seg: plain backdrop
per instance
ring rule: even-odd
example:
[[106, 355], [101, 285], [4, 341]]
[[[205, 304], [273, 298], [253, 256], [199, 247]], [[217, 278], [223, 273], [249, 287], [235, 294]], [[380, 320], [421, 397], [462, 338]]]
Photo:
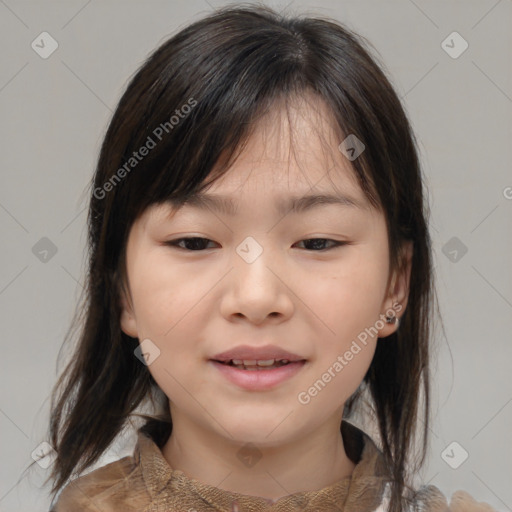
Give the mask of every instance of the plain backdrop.
[[[411, 119], [419, 144], [432, 215], [431, 222], [438, 290], [447, 336], [438, 336], [437, 360], [433, 375], [434, 404], [430, 456], [421, 477], [423, 482], [436, 485], [448, 496], [462, 488], [501, 511], [512, 511], [512, 270], [512, 69], [512, 0], [431, 1], [419, 0], [297, 1], [267, 4], [290, 13], [315, 13], [336, 18], [370, 40], [379, 53]], [[80, 0], [50, 1], [0, 0], [0, 144], [0, 230], [1, 234], [0, 299], [2, 357], [0, 361], [0, 511], [5, 512], [46, 512], [50, 506], [46, 488], [40, 487], [49, 470], [37, 465], [24, 473], [45, 437], [48, 420], [49, 395], [57, 377], [57, 357], [84, 281], [86, 238], [86, 189], [94, 171], [98, 150], [112, 112], [130, 77], [153, 49], [188, 23], [227, 3], [213, 0], [143, 1]], [[98, 466], [132, 452], [134, 438], [122, 439], [98, 462]], [[48, 56], [52, 44], [59, 46]]]

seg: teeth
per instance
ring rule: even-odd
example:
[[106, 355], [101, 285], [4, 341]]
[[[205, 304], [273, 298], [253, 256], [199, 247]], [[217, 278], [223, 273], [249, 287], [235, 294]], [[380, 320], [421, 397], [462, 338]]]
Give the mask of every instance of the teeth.
[[224, 363], [226, 364], [234, 366], [239, 369], [242, 369], [252, 371], [256, 371], [261, 369], [265, 369], [276, 368], [284, 365], [290, 362], [288, 359], [278, 360], [274, 359], [264, 360], [244, 360], [234, 359]]
[[286, 359], [282, 360], [269, 359], [271, 360], [241, 360], [233, 359], [232, 361], [233, 365], [238, 366], [242, 365], [245, 366], [261, 366], [265, 367], [272, 366], [277, 362], [275, 361], [285, 364], [290, 361]]

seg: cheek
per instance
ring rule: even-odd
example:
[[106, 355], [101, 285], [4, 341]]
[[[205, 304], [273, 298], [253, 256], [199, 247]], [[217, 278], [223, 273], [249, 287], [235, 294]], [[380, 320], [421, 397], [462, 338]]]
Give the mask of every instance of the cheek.
[[132, 268], [131, 283], [135, 313], [140, 340], [149, 338], [159, 350], [159, 356], [149, 365], [148, 369], [164, 392], [170, 397], [177, 397], [184, 391], [178, 382], [185, 382], [194, 374], [194, 381], [202, 380], [202, 376], [197, 374], [197, 361], [201, 356], [198, 337], [191, 334], [198, 332], [198, 326], [205, 320], [198, 318], [201, 314], [201, 302], [210, 287], [198, 274], [192, 275], [183, 271], [176, 265], [172, 266], [161, 253], [146, 254], [144, 260], [140, 259]]
[[312, 273], [301, 285], [303, 297], [306, 297], [305, 303], [316, 314], [325, 339], [330, 343], [334, 340], [341, 341], [350, 339], [366, 328], [372, 326], [379, 317], [387, 277], [381, 270], [380, 265], [376, 265], [374, 260], [368, 260], [362, 252], [354, 252], [353, 256], [331, 267], [328, 274], [321, 276]]
[[324, 276], [320, 279], [311, 279], [307, 284], [308, 296], [307, 305], [314, 310], [320, 320], [316, 322], [319, 327], [316, 350], [317, 362], [312, 369], [308, 382], [313, 386], [312, 393], [317, 393], [315, 400], [327, 407], [332, 402], [341, 405], [353, 394], [362, 381], [370, 365], [374, 355], [378, 338], [377, 332], [382, 326], [380, 319], [382, 298], [384, 293], [387, 275], [383, 271], [384, 265], [376, 259], [376, 255], [366, 256], [363, 251], [354, 251], [353, 257], [344, 259], [337, 268], [337, 272], [331, 271], [331, 276]]
[[353, 315], [350, 317], [351, 311], [346, 311], [347, 318], [339, 314], [337, 323], [333, 324], [337, 334], [329, 336], [322, 336], [317, 339], [316, 360], [306, 380], [306, 388], [302, 390], [312, 399], [316, 400], [316, 409], [328, 411], [332, 410], [333, 404], [340, 407], [354, 393], [361, 383], [372, 361], [378, 340], [376, 332], [372, 332], [372, 326], [376, 322], [371, 322], [367, 315], [353, 309]]
[[171, 265], [168, 260], [160, 256], [147, 259], [144, 265], [140, 265], [133, 274], [133, 291], [135, 312], [139, 329], [157, 336], [166, 338], [172, 335], [185, 320], [190, 323], [194, 318], [198, 311], [196, 307], [208, 290], [208, 285], [199, 273], [192, 274], [181, 270], [179, 265]]

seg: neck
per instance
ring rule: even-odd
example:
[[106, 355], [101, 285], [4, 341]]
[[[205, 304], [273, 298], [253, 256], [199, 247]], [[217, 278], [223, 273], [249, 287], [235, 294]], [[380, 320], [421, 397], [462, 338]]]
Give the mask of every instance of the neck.
[[355, 465], [348, 457], [345, 451], [340, 430], [341, 419], [335, 418], [314, 432], [308, 432], [308, 435], [284, 442], [268, 442], [250, 443], [234, 441], [228, 437], [217, 434], [211, 430], [205, 431], [199, 426], [178, 415], [178, 418], [173, 417], [173, 429], [170, 437], [162, 449], [162, 454], [172, 468], [183, 471], [188, 477], [198, 481], [227, 491], [265, 498], [271, 500], [299, 492], [318, 490], [331, 485], [352, 474]]

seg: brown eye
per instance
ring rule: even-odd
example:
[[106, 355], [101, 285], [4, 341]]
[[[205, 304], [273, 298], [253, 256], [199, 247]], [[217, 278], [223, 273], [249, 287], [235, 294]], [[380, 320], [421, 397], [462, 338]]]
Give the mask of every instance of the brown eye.
[[[347, 242], [342, 242], [334, 240], [322, 238], [315, 238], [311, 239], [307, 239], [298, 243], [303, 243], [308, 246], [315, 252], [320, 252], [325, 251], [347, 244]], [[323, 247], [325, 244], [325, 242], [329, 242], [335, 244], [328, 248]]]
[[[208, 248], [207, 246], [209, 242], [214, 243], [213, 241], [202, 237], [187, 237], [165, 242], [165, 245], [173, 246], [191, 252], [200, 252]], [[298, 242], [305, 245], [306, 250], [317, 252], [324, 252], [349, 243], [347, 242], [342, 242], [334, 240], [322, 238], [311, 238], [313, 239], [308, 239]], [[326, 243], [330, 243], [331, 247], [325, 247]]]
[[[189, 251], [195, 251], [197, 252], [206, 249], [205, 244], [212, 241], [208, 239], [200, 237], [186, 237], [164, 243], [167, 245], [173, 246]], [[179, 245], [183, 242], [185, 245], [185, 247]]]

